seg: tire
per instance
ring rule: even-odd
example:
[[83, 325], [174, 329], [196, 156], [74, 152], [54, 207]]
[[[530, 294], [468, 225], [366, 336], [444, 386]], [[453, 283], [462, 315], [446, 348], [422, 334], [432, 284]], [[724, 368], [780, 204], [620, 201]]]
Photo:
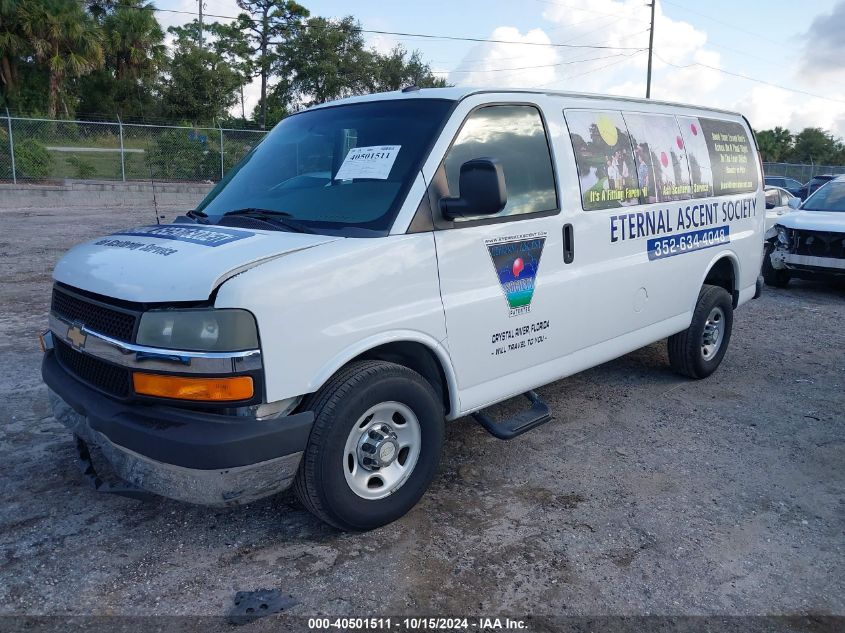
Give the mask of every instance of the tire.
[[782, 269], [776, 269], [772, 266], [770, 256], [773, 250], [773, 245], [767, 245], [764, 254], [762, 268], [762, 274], [766, 285], [771, 287], [784, 288], [788, 285], [791, 276], [788, 270]]
[[[315, 420], [294, 484], [295, 494], [309, 511], [328, 524], [345, 531], [366, 531], [386, 525], [406, 514], [422, 497], [437, 472], [444, 436], [444, 407], [431, 385], [420, 375], [404, 366], [382, 361], [356, 361], [343, 368], [321, 389], [305, 403], [304, 408], [314, 412]], [[377, 455], [392, 457], [388, 465], [374, 463], [369, 456]]]
[[[678, 373], [691, 378], [700, 379], [707, 377], [717, 369], [727, 350], [732, 332], [733, 312], [731, 295], [719, 286], [705, 285], [701, 289], [690, 326], [684, 331], [668, 338], [668, 353], [672, 369]], [[712, 344], [714, 328], [718, 333], [717, 344]]]

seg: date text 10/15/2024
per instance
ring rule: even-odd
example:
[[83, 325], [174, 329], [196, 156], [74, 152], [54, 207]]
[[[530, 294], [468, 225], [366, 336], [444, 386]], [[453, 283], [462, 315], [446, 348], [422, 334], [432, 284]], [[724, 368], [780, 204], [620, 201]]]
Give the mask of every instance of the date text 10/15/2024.
[[387, 617], [372, 617], [326, 618], [308, 618], [308, 629], [313, 631], [332, 630], [359, 631], [381, 631], [480, 630], [486, 631], [495, 630], [527, 630], [527, 623], [524, 619], [505, 617], [401, 617], [397, 618]]

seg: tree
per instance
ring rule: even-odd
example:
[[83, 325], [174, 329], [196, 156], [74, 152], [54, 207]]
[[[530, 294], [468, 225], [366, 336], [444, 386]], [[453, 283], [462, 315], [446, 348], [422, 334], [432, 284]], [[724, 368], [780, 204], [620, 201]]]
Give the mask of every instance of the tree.
[[830, 164], [836, 160], [838, 153], [841, 149], [842, 144], [835, 139], [832, 134], [820, 128], [806, 128], [794, 136], [794, 143], [788, 159], [793, 162], [824, 164]]
[[113, 68], [116, 80], [131, 80], [148, 79], [158, 70], [165, 58], [164, 34], [155, 16], [155, 5], [135, 0], [122, 0], [117, 5], [115, 11], [107, 15], [103, 21], [103, 32], [107, 54], [109, 58], [109, 66]]
[[184, 31], [171, 27], [170, 32], [177, 35], [167, 74], [162, 81], [160, 89], [163, 112], [166, 116], [178, 119], [207, 122], [224, 116], [228, 110], [237, 102], [237, 92], [240, 80], [237, 74], [223, 58], [212, 50], [200, 48]]
[[15, 92], [17, 85], [17, 58], [25, 51], [26, 41], [20, 31], [18, 12], [20, 0], [0, 0], [0, 87], [7, 101], [10, 94]]
[[781, 127], [776, 127], [771, 130], [766, 130], [756, 133], [757, 142], [764, 161], [769, 162], [780, 162], [784, 160], [792, 150], [793, 138], [792, 134], [787, 130]]
[[[245, 120], [243, 88], [250, 83], [253, 71], [249, 40], [246, 34], [240, 27], [239, 22], [231, 24], [212, 23], [203, 25], [203, 41], [204, 47], [212, 51], [228, 64], [239, 80], [238, 89], [240, 93], [242, 116]], [[199, 21], [195, 20], [180, 27], [171, 27], [170, 32], [183, 40], [199, 45]]]
[[153, 85], [166, 61], [166, 48], [163, 43], [164, 34], [154, 12], [155, 6], [138, 0], [115, 0], [107, 5], [97, 5], [105, 52], [105, 67], [89, 75], [80, 83], [81, 107], [82, 112], [118, 112], [126, 116], [143, 116], [155, 107], [153, 100]]
[[67, 116], [68, 107], [64, 92], [65, 81], [69, 77], [80, 77], [102, 66], [104, 59], [101, 35], [93, 21], [75, 0], [33, 0], [19, 4], [18, 13], [21, 31], [32, 48], [37, 63], [48, 70], [49, 78], [47, 115], [55, 118], [61, 101]]
[[375, 52], [372, 57], [373, 68], [371, 72], [372, 82], [371, 87], [374, 92], [398, 90], [404, 87], [414, 85], [421, 88], [435, 88], [444, 87], [448, 85], [445, 79], [436, 77], [432, 72], [429, 64], [423, 62], [419, 51], [414, 51], [406, 61], [407, 52], [402, 45], [396, 45], [389, 53], [382, 55]]
[[237, 4], [244, 12], [238, 17], [237, 27], [246, 33], [249, 44], [249, 54], [251, 58], [251, 69], [255, 76], [260, 77], [260, 111], [259, 122], [262, 129], [266, 127], [268, 83], [274, 68], [278, 65], [277, 45], [288, 40], [298, 32], [298, 28], [304, 18], [308, 17], [309, 11], [293, 0], [237, 0]]
[[276, 96], [297, 106], [312, 103], [319, 103], [347, 96], [369, 92], [372, 81], [375, 54], [365, 49], [363, 37], [359, 26], [352, 16], [335, 21], [320, 17], [310, 18], [294, 39], [289, 39], [278, 47], [279, 64], [276, 71], [283, 77], [282, 84], [289, 92], [285, 95], [276, 90]]

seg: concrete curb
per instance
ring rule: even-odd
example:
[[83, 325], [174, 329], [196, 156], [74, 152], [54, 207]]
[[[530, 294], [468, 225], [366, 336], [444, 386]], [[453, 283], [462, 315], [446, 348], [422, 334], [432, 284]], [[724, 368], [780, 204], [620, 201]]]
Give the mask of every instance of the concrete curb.
[[158, 205], [164, 207], [182, 207], [186, 210], [194, 208], [213, 187], [215, 183], [154, 183], [139, 181], [126, 182], [65, 180], [60, 182], [44, 184], [0, 184], [0, 211], [59, 206], [66, 207], [107, 208], [149, 206], [153, 206], [153, 191]]

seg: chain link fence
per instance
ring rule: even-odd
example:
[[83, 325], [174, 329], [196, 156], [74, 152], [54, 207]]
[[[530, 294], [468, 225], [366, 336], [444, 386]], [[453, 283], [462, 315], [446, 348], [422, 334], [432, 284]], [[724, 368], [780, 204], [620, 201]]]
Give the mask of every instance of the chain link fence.
[[216, 127], [201, 127], [93, 121], [77, 121], [16, 117], [0, 111], [0, 182], [39, 182], [69, 179], [131, 181], [213, 182], [218, 180], [263, 138], [267, 131]]
[[[0, 111], [0, 182], [39, 182], [69, 179], [131, 181], [216, 182], [263, 138], [267, 131], [218, 127], [203, 127], [95, 121], [62, 120], [16, 117]], [[817, 174], [845, 174], [845, 166], [781, 163], [763, 163], [766, 176], [785, 176], [805, 183]]]
[[811, 164], [775, 163], [763, 162], [764, 174], [767, 176], [773, 176], [793, 178], [803, 183], [807, 183], [813, 176], [824, 174], [841, 174], [845, 173], [845, 166], [816, 165]]

